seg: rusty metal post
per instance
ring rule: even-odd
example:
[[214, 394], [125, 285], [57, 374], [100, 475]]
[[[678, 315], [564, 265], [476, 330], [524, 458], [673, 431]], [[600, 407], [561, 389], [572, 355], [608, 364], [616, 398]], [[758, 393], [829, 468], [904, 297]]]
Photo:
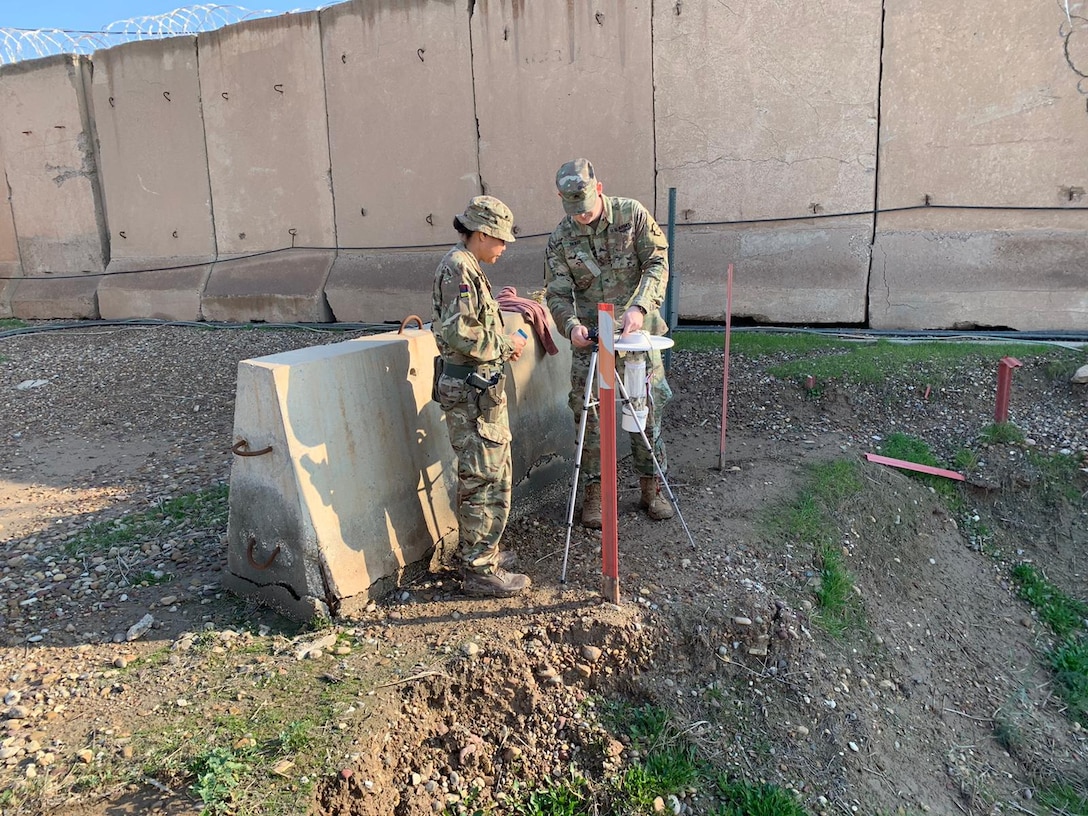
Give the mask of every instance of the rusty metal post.
[[1008, 421], [1008, 409], [1011, 385], [1012, 371], [1022, 366], [1020, 361], [1012, 357], [1006, 356], [999, 361], [997, 393], [994, 417], [996, 423], [1004, 423]]
[[616, 414], [615, 387], [615, 331], [614, 308], [612, 304], [598, 303], [598, 392], [601, 466], [602, 552], [602, 595], [613, 603], [619, 604], [618, 549], [618, 510]]

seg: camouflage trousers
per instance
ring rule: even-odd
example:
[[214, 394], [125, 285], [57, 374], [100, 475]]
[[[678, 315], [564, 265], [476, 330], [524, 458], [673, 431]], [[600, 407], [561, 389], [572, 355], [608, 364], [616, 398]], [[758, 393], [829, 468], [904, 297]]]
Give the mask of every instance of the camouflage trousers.
[[[661, 438], [661, 419], [665, 408], [673, 395], [666, 378], [660, 350], [646, 351], [646, 368], [650, 381], [648, 407], [649, 411], [645, 426], [645, 433], [653, 447], [653, 454], [657, 459], [663, 473], [667, 472], [667, 456], [664, 442]], [[600, 482], [600, 431], [597, 407], [592, 407], [588, 417], [581, 459], [581, 471], [586, 483]], [[572, 349], [571, 388], [568, 403], [574, 415], [576, 431], [580, 423], [585, 393], [585, 385], [592, 353], [590, 349]], [[649, 449], [638, 432], [632, 432], [630, 438], [634, 471], [640, 476], [655, 476], [653, 460]], [[626, 354], [616, 357], [616, 379], [623, 379]], [[618, 386], [616, 392], [617, 403], [622, 400]]]
[[441, 376], [437, 390], [445, 416], [452, 446], [457, 457], [458, 475], [457, 505], [460, 556], [464, 570], [490, 574], [498, 562], [500, 540], [507, 523], [511, 505], [512, 471], [509, 422], [504, 386], [505, 378], [482, 393], [461, 379]]

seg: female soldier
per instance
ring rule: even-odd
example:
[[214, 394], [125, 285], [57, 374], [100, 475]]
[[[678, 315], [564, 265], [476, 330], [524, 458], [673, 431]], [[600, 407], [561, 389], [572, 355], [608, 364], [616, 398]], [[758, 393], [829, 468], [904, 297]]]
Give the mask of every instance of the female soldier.
[[436, 269], [433, 291], [432, 328], [441, 357], [435, 363], [442, 368], [436, 379], [435, 395], [445, 413], [451, 442], [458, 459], [458, 501], [459, 543], [463, 589], [466, 594], [484, 596], [509, 596], [528, 588], [531, 582], [527, 575], [508, 571], [514, 563], [513, 553], [501, 553], [499, 543], [506, 526], [510, 510], [512, 479], [510, 432], [505, 393], [504, 363], [519, 358], [525, 345], [525, 336], [503, 334], [501, 313], [481, 264], [494, 264], [514, 238], [512, 212], [502, 202], [491, 196], [474, 196], [464, 213], [454, 217], [454, 227], [463, 239], [448, 252]]

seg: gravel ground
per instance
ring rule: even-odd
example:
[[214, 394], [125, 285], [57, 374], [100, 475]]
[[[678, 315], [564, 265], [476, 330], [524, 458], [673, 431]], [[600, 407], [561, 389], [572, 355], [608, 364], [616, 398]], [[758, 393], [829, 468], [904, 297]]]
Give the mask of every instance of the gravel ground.
[[[220, 331], [189, 326], [111, 327], [89, 326], [0, 338], [0, 647], [0, 690], [6, 706], [0, 766], [28, 778], [30, 764], [98, 762], [94, 744], [73, 752], [82, 734], [127, 733], [107, 717], [111, 698], [162, 715], [163, 705], [138, 695], [179, 697], [180, 690], [158, 686], [201, 674], [209, 659], [185, 656], [195, 632], [212, 630], [222, 652], [241, 647], [255, 635], [236, 636], [220, 609], [221, 530], [187, 526], [89, 559], [67, 555], [64, 543], [89, 525], [221, 483], [228, 477], [237, 361], [357, 335], [273, 329]], [[743, 604], [789, 618], [790, 652], [780, 651], [782, 671], [802, 665], [801, 693], [777, 700], [781, 677], [718, 659], [750, 686], [762, 681], [773, 719], [751, 717], [752, 740], [771, 725], [810, 716], [808, 727], [790, 727], [791, 752], [761, 770], [833, 813], [865, 800], [864, 785], [849, 781], [849, 753], [896, 737], [920, 754], [897, 759], [898, 740], [871, 763], [894, 778], [897, 768], [921, 771], [923, 753], [942, 737], [933, 705], [947, 705], [926, 682], [979, 699], [953, 701], [969, 726], [992, 700], [972, 681], [995, 673], [985, 654], [1004, 655], [1002, 642], [988, 643], [977, 633], [995, 619], [992, 611], [963, 609], [900, 580], [883, 549], [866, 553], [868, 600], [905, 606], [869, 612], [875, 621], [913, 619], [927, 625], [898, 627], [881, 636], [900, 646], [902, 667], [873, 666], [874, 655], [799, 654], [805, 611], [791, 612], [774, 589], [783, 581], [805, 580], [799, 564], [779, 563], [755, 542], [750, 507], [778, 498], [811, 449], [873, 451], [896, 429], [923, 439], [946, 462], [993, 419], [997, 363], [979, 358], [952, 365], [916, 365], [907, 373], [867, 387], [828, 380], [807, 391], [798, 380], [768, 374], [778, 360], [732, 355], [728, 428], [739, 466], [718, 475], [699, 465], [720, 419], [721, 354], [677, 352], [670, 378], [678, 395], [666, 426], [678, 487], [685, 499], [712, 494], [718, 504], [693, 500], [683, 506], [703, 551], [694, 554], [660, 527], [640, 529], [636, 514], [621, 509], [622, 523], [644, 539], [645, 551], [624, 554], [638, 601], [604, 621], [575, 650], [607, 645], [618, 675], [651, 665], [639, 617], [680, 632], [677, 651], [661, 669], [659, 692], [675, 695], [706, 686], [702, 654], [761, 637], [751, 622], [737, 630]], [[1088, 459], [1088, 386], [1074, 386], [1046, 359], [1028, 359], [1014, 376], [1009, 418], [1029, 437], [1026, 446], [985, 447], [974, 482], [1002, 484], [1029, 448]], [[506, 621], [483, 602], [480, 620], [493, 618], [481, 666], [465, 667], [466, 682], [505, 688], [504, 674], [522, 674], [519, 685], [537, 695], [565, 686], [533, 666], [542, 659], [503, 644], [538, 641], [552, 665], [563, 666], [563, 641], [589, 620], [575, 605], [547, 621], [549, 602], [565, 601], [556, 588], [540, 584], [536, 597], [542, 613], [505, 603]], [[432, 644], [458, 644], [474, 609], [453, 593], [458, 612], [449, 615], [450, 590], [439, 583], [399, 593], [392, 605], [375, 607], [353, 633], [358, 654], [396, 636], [405, 654], [418, 655]], [[858, 551], [898, 534], [911, 576], [920, 576], [944, 554], [926, 548], [956, 532], [939, 517], [922, 518], [914, 530], [896, 529], [898, 481], [882, 473], [889, 506], [859, 516]], [[172, 674], [125, 681], [116, 674], [132, 659], [127, 637], [149, 609], [173, 647]], [[457, 694], [437, 685], [432, 691], [447, 700], [432, 721], [425, 718], [427, 699], [407, 699], [418, 719], [398, 726], [396, 750], [409, 763], [427, 726], [455, 728]], [[540, 518], [517, 518], [512, 526], [538, 567], [563, 537], [546, 510]], [[969, 556], [958, 572], [948, 572], [942, 592], [985, 579], [987, 567]], [[874, 693], [897, 711], [895, 723], [846, 718], [850, 710], [867, 711]], [[979, 656], [963, 670], [965, 646], [941, 650], [974, 626]], [[914, 803], [937, 797], [947, 780], [939, 774], [919, 782]], [[133, 575], [177, 574], [167, 587], [132, 587]], [[573, 569], [572, 583], [596, 581], [586, 549]], [[817, 740], [816, 720], [843, 736], [846, 758], [831, 741]], [[739, 768], [753, 760], [746, 742], [726, 740]], [[295, 647], [282, 647], [260, 671], [295, 662]], [[972, 774], [969, 759], [948, 760], [958, 785]], [[687, 615], [681, 607], [694, 585], [707, 605]], [[369, 814], [369, 810], [342, 810], [327, 787], [323, 812]], [[404, 633], [416, 618], [444, 628], [438, 637], [422, 623], [415, 639]], [[987, 589], [992, 607], [1008, 603], [1007, 586]], [[561, 750], [568, 737], [552, 732], [539, 749]], [[367, 672], [347, 653], [335, 673]], [[584, 654], [565, 667], [574, 678], [588, 670]], [[830, 715], [821, 700], [837, 698], [846, 710]], [[490, 713], [464, 709], [461, 721], [484, 720]], [[1031, 624], [1009, 621], [1023, 641]], [[797, 780], [807, 763], [816, 768], [808, 780]], [[450, 795], [451, 775], [443, 770], [441, 783]], [[108, 737], [123, 757], [127, 742]], [[956, 732], [957, 746], [978, 736]], [[362, 806], [345, 791], [345, 808]], [[914, 506], [923, 489], [910, 482]], [[81, 708], [98, 699], [93, 718]], [[376, 799], [373, 813], [392, 812]], [[707, 745], [724, 745], [716, 731]], [[418, 792], [421, 810], [431, 800]]]

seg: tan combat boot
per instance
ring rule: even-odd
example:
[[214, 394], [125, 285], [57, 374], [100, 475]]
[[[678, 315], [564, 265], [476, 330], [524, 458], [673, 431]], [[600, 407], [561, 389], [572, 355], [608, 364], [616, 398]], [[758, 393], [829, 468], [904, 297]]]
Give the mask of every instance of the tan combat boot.
[[531, 584], [529, 577], [523, 574], [506, 571], [500, 567], [495, 567], [492, 573], [464, 572], [462, 576], [462, 591], [467, 595], [479, 597], [508, 597], [516, 594], [528, 588]]
[[592, 529], [602, 529], [601, 484], [596, 482], [586, 484], [581, 515], [581, 526]]
[[639, 480], [641, 490], [640, 507], [645, 508], [650, 518], [654, 520], [663, 520], [672, 518], [675, 512], [672, 505], [666, 496], [661, 493], [660, 486], [656, 477], [652, 476], [640, 476]]

